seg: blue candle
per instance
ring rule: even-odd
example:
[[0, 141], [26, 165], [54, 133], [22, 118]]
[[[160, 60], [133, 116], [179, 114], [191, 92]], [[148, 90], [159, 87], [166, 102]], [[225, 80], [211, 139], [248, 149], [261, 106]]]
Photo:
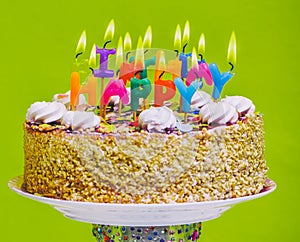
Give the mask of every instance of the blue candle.
[[192, 56], [192, 53], [186, 54], [185, 54], [182, 52], [181, 51], [179, 58], [179, 59], [182, 63], [181, 72], [181, 78], [186, 78], [188, 74], [188, 67], [187, 58]]
[[222, 90], [225, 84], [232, 78], [234, 74], [233, 75], [230, 71], [228, 72], [220, 73], [220, 72], [217, 65], [213, 63], [209, 65], [209, 68], [213, 78], [214, 86], [212, 94], [212, 96], [215, 100], [216, 99], [220, 98]]
[[191, 102], [192, 97], [197, 90], [202, 84], [202, 82], [197, 80], [193, 81], [189, 86], [186, 86], [181, 78], [175, 78], [174, 83], [179, 91], [181, 95], [182, 99], [182, 109], [184, 113], [190, 112], [190, 108]]

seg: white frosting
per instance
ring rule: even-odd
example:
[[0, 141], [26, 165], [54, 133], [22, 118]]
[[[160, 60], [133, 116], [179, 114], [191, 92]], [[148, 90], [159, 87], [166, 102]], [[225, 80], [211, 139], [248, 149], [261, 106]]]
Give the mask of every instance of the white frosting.
[[[55, 94], [52, 99], [52, 101], [54, 101], [62, 103], [67, 106], [71, 105], [70, 104], [70, 91], [67, 92], [63, 94]], [[86, 99], [84, 95], [82, 94], [79, 95], [78, 106], [86, 104]]]
[[196, 91], [191, 100], [191, 110], [194, 111], [200, 110], [202, 106], [203, 106], [208, 103], [212, 102], [212, 100], [211, 95], [203, 91]]
[[226, 98], [222, 99], [221, 102], [225, 102], [230, 104], [235, 107], [236, 110], [240, 113], [245, 114], [250, 113], [254, 113], [255, 109], [255, 107], [251, 100], [245, 97], [239, 96], [226, 96]]
[[90, 128], [95, 128], [100, 125], [100, 119], [98, 116], [91, 112], [75, 111], [69, 111], [67, 112], [66, 112], [62, 119], [62, 124], [64, 124], [70, 126], [72, 130], [84, 129], [83, 130]]
[[142, 111], [140, 115], [139, 116], [139, 123], [142, 127], [147, 129], [149, 131], [153, 131], [162, 132], [167, 128], [174, 128], [176, 124], [176, 118], [172, 110], [164, 106], [162, 107], [152, 107], [149, 109]]
[[221, 102], [215, 103], [216, 102], [212, 102], [207, 104], [202, 107], [199, 113], [200, 117], [200, 120], [204, 123], [212, 124], [217, 125], [224, 125], [228, 123], [235, 123], [238, 119], [238, 113], [235, 108], [231, 105], [225, 102]]
[[29, 122], [38, 123], [36, 124], [45, 123], [49, 123], [57, 121], [59, 121], [62, 117], [67, 111], [67, 110], [64, 104], [57, 102], [36, 102], [31, 105], [27, 111], [26, 117], [26, 121]]

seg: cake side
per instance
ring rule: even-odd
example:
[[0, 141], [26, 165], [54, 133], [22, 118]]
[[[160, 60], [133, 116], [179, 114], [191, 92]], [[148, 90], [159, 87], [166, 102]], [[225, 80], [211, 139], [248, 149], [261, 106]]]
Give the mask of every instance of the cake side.
[[195, 202], [238, 197], [259, 193], [265, 185], [267, 168], [264, 156], [264, 138], [263, 121], [261, 115], [248, 115], [244, 120], [228, 126], [222, 126], [207, 130], [205, 129], [183, 134], [173, 134], [141, 132], [116, 132], [108, 133], [86, 132], [71, 132], [61, 127], [48, 131], [41, 125], [24, 124], [24, 138], [25, 168], [23, 189], [27, 192], [49, 197], [77, 201], [116, 203], [154, 203]]

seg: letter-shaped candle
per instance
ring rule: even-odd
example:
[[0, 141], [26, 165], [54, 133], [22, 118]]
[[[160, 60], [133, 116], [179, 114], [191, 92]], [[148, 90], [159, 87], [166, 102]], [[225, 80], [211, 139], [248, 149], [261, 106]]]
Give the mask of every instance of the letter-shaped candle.
[[216, 99], [220, 98], [221, 93], [224, 86], [233, 76], [233, 74], [229, 72], [221, 73], [220, 72], [217, 65], [213, 63], [213, 64], [208, 65], [211, 72], [213, 78], [214, 86], [212, 96], [215, 100]]
[[108, 44], [113, 39], [114, 31], [114, 22], [115, 21], [111, 20], [106, 30], [104, 38], [104, 45], [102, 49], [97, 46], [96, 49], [96, 54], [100, 54], [100, 68], [94, 71], [94, 75], [95, 77], [106, 78], [113, 77], [114, 75], [114, 71], [112, 70], [108, 70], [108, 56], [116, 53], [116, 49], [115, 48], [111, 49], [106, 49], [106, 44]]
[[212, 75], [209, 69], [209, 67], [205, 61], [200, 61], [200, 63], [198, 63], [197, 59], [197, 55], [195, 49], [196, 48], [193, 48], [192, 55], [192, 67], [188, 73], [186, 81], [187, 86], [189, 86], [195, 79], [200, 78], [204, 78], [206, 82], [208, 85], [212, 85], [213, 84]]
[[108, 56], [116, 53], [116, 49], [108, 49], [104, 48], [100, 49], [97, 45], [96, 49], [96, 53], [99, 54], [100, 54], [100, 65], [99, 69], [95, 70], [94, 71], [94, 75], [95, 77], [106, 78], [113, 77], [114, 75], [114, 71], [112, 70], [108, 70]]
[[182, 78], [186, 78], [188, 74], [188, 67], [187, 58], [191, 56], [191, 53], [187, 54], [184, 54], [185, 48], [188, 45], [190, 32], [189, 21], [186, 21], [183, 36], [183, 48], [181, 54], [180, 52], [179, 60], [182, 62], [181, 75]]
[[171, 80], [162, 80], [161, 78], [164, 73], [166, 68], [165, 63], [164, 51], [163, 53], [162, 51], [157, 53], [158, 58], [157, 59], [159, 60], [156, 65], [155, 78], [155, 83], [154, 81], [155, 86], [154, 91], [154, 105], [157, 106], [163, 106], [165, 101], [172, 99], [175, 96], [176, 92], [176, 88], [174, 82]]
[[135, 111], [138, 109], [139, 103], [139, 99], [142, 98], [146, 99], [151, 92], [151, 84], [150, 80], [146, 78], [142, 79], [138, 79], [135, 77], [131, 79], [131, 101], [130, 105], [132, 110]]
[[87, 94], [88, 96], [88, 103], [92, 106], [97, 106], [97, 81], [95, 77], [91, 76], [90, 76], [86, 84], [82, 86], [81, 87], [79, 91], [80, 94]]
[[222, 90], [225, 84], [232, 78], [234, 74], [230, 72], [233, 70], [233, 69], [236, 62], [236, 39], [235, 34], [236, 33], [232, 32], [229, 43], [228, 49], [227, 60], [231, 66], [231, 70], [228, 70], [230, 71], [224, 73], [220, 73], [220, 72], [217, 65], [213, 63], [209, 65], [209, 68], [212, 74], [212, 75], [214, 82], [214, 86], [212, 96], [214, 99], [218, 99], [221, 95]]
[[196, 80], [189, 85], [191, 86], [186, 86], [181, 78], [175, 78], [174, 82], [181, 95], [182, 99], [182, 108], [183, 112], [188, 113], [190, 110], [191, 101], [192, 97], [199, 87], [200, 87], [201, 84], [202, 83], [197, 80]]
[[119, 96], [122, 101], [122, 103], [126, 105], [127, 104], [129, 103], [129, 99], [127, 90], [124, 84], [123, 80], [119, 79], [110, 79], [105, 89], [101, 98], [101, 105], [106, 105], [110, 102], [109, 101], [112, 96]]
[[71, 76], [71, 80], [70, 97], [70, 103], [72, 108], [76, 107], [78, 103], [78, 99], [80, 87], [80, 76], [78, 72], [72, 72]]

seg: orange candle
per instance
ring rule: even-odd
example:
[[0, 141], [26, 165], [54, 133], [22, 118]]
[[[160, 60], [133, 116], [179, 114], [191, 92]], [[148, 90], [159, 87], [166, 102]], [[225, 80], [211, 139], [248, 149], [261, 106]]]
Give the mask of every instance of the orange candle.
[[90, 76], [87, 81], [86, 85], [80, 87], [79, 94], [87, 94], [88, 96], [88, 103], [93, 106], [96, 106], [97, 104], [97, 80], [94, 76]]
[[176, 92], [176, 88], [174, 83], [173, 80], [165, 80], [161, 79], [163, 75], [166, 71], [165, 60], [164, 54], [161, 50], [157, 53], [156, 70], [154, 76], [155, 79], [154, 84], [155, 84], [154, 91], [154, 106], [163, 106], [165, 101], [172, 99], [175, 96]]
[[72, 72], [71, 76], [71, 80], [70, 97], [70, 102], [72, 109], [74, 109], [78, 103], [78, 98], [80, 87], [80, 76], [78, 72]]

